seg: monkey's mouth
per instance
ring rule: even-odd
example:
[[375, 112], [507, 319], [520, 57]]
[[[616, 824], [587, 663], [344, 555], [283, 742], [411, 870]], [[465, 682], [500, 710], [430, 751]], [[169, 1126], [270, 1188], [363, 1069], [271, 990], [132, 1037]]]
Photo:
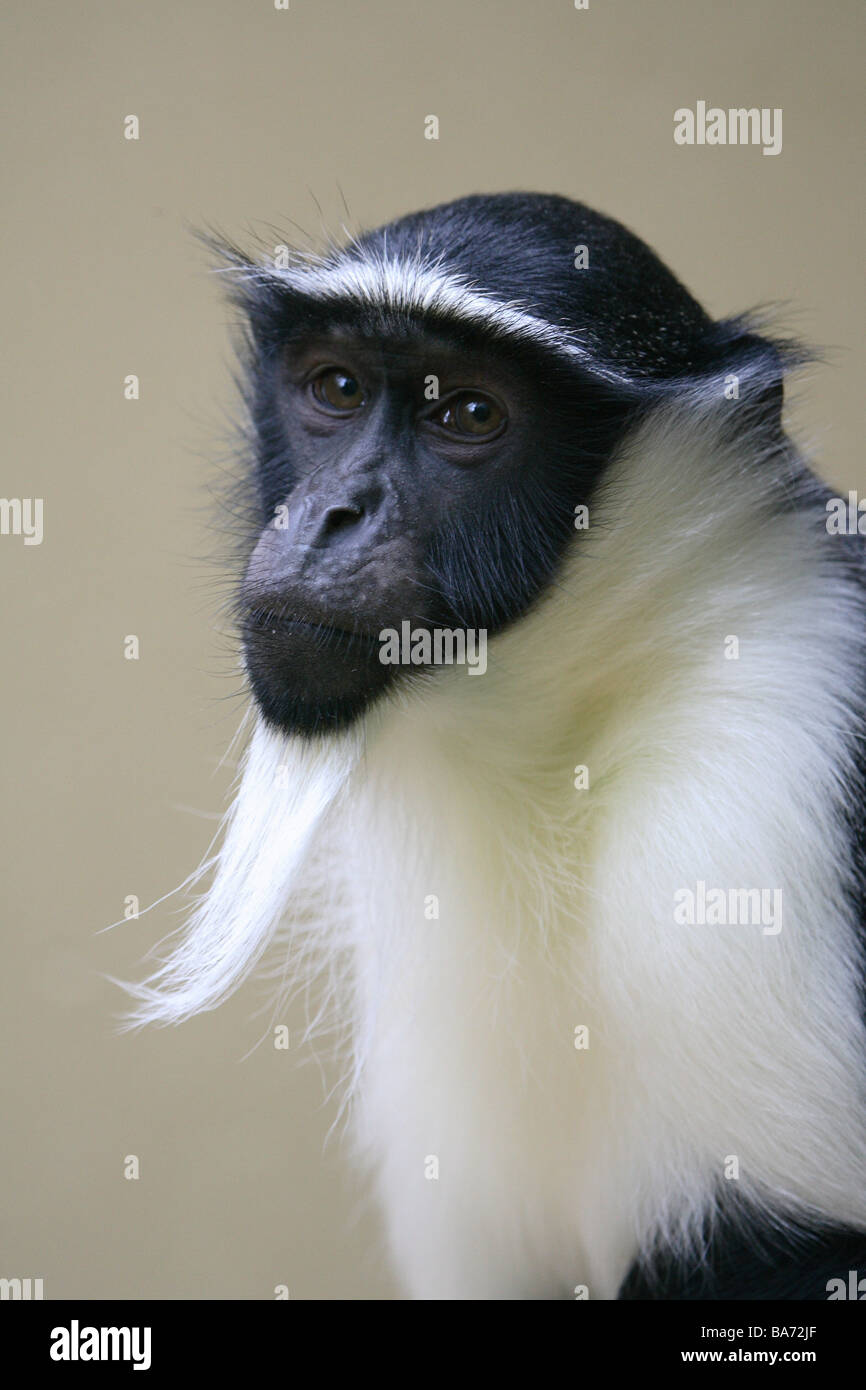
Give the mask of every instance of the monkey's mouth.
[[253, 613], [247, 618], [247, 627], [254, 627], [264, 634], [308, 637], [312, 635], [318, 635], [323, 643], [329, 641], [349, 643], [374, 644], [378, 646], [379, 640], [377, 633], [314, 619], [270, 613], [263, 614]]
[[241, 625], [246, 666], [253, 694], [265, 720], [289, 733], [322, 734], [348, 727], [390, 683], [394, 670], [380, 662], [379, 628], [342, 626], [317, 616], [256, 609], [248, 611]]

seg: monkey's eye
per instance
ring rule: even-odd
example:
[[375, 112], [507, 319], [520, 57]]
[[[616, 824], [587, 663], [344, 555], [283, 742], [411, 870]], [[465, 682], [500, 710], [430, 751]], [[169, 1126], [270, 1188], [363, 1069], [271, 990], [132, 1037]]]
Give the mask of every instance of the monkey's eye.
[[454, 434], [475, 437], [489, 436], [499, 431], [505, 422], [505, 413], [492, 398], [476, 393], [466, 392], [445, 402], [437, 413], [431, 417], [436, 424]]
[[318, 401], [330, 409], [342, 412], [349, 412], [355, 410], [364, 404], [364, 396], [360, 383], [352, 374], [342, 369], [337, 368], [327, 370], [316, 377], [311, 384], [313, 394]]

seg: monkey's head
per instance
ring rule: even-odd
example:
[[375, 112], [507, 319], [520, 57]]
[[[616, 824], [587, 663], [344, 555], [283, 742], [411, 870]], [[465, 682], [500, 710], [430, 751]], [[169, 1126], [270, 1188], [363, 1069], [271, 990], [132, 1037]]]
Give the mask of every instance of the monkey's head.
[[730, 373], [770, 430], [779, 427], [780, 352], [739, 319], [715, 323], [646, 245], [617, 223], [563, 197], [512, 194], [471, 197], [405, 217], [315, 261], [292, 254], [263, 266], [226, 251], [248, 323], [248, 402], [252, 426], [256, 533], [250, 540], [239, 606], [246, 664], [254, 695], [266, 722], [291, 733], [326, 733], [347, 727], [396, 682], [419, 676], [419, 667], [382, 661], [382, 632], [469, 629], [493, 635], [524, 617], [552, 582], [569, 546], [581, 544], [574, 517], [591, 499], [622, 439], [647, 411], [685, 391], [721, 394]]

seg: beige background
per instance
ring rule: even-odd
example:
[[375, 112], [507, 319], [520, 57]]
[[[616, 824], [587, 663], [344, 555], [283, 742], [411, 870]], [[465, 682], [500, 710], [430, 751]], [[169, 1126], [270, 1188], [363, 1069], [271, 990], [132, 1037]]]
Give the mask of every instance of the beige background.
[[[280, 1282], [297, 1298], [395, 1297], [377, 1252], [378, 1229], [337, 1141], [324, 1142], [335, 1111], [308, 1050], [274, 1051], [257, 988], [178, 1030], [119, 1037], [114, 1022], [123, 1000], [101, 974], [136, 975], [141, 955], [178, 922], [171, 903], [104, 935], [131, 893], [145, 905], [179, 884], [207, 847], [232, 771], [220, 762], [243, 710], [233, 646], [218, 615], [228, 588], [208, 492], [222, 465], [232, 396], [226, 308], [187, 227], [208, 221], [235, 235], [296, 222], [313, 234], [344, 219], [341, 189], [356, 226], [465, 193], [521, 187], [572, 194], [618, 217], [643, 235], [716, 315], [783, 300], [787, 327], [830, 349], [828, 366], [811, 371], [799, 389], [794, 421], [839, 486], [866, 486], [859, 441], [863, 372], [861, 94], [866, 10], [855, 0], [658, 0], [593, 0], [585, 13], [566, 0], [293, 0], [287, 14], [267, 0], [113, 0], [49, 6], [17, 2], [6, 7], [2, 84], [11, 205], [1, 272], [5, 283], [3, 495], [45, 498], [45, 540], [39, 548], [1, 536], [4, 807], [1, 843], [4, 910], [0, 1276], [44, 1277], [46, 1297], [270, 1298]], [[784, 152], [774, 159], [753, 148], [677, 148], [672, 138], [674, 108], [696, 103], [784, 108]], [[141, 375], [141, 400], [126, 403], [121, 386], [127, 372]], [[123, 636], [140, 636], [141, 660], [123, 660]], [[141, 119], [139, 143], [121, 138], [127, 113]], [[427, 113], [440, 116], [439, 143], [422, 138]], [[141, 1179], [123, 1179], [125, 1155], [139, 1155]]]

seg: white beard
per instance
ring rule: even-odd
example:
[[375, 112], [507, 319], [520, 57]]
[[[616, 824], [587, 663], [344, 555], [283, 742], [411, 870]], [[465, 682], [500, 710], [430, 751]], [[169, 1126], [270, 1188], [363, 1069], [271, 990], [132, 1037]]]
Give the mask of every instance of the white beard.
[[192, 884], [213, 871], [213, 881], [194, 909], [178, 947], [145, 984], [130, 987], [139, 1004], [129, 1020], [137, 1025], [178, 1023], [202, 1011], [214, 1009], [244, 981], [258, 964], [295, 898], [299, 907], [309, 899], [309, 884], [300, 882], [302, 867], [323, 819], [345, 785], [360, 754], [361, 742], [358, 733], [312, 742], [275, 733], [258, 718], [242, 766], [239, 790], [224, 823], [221, 847], [200, 866]]

